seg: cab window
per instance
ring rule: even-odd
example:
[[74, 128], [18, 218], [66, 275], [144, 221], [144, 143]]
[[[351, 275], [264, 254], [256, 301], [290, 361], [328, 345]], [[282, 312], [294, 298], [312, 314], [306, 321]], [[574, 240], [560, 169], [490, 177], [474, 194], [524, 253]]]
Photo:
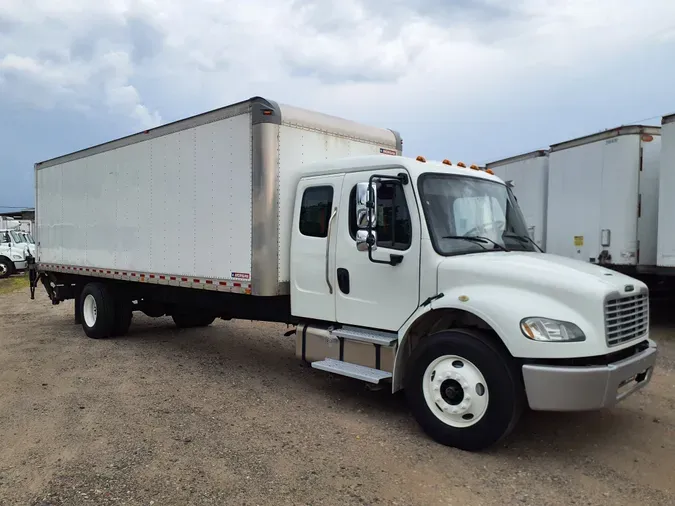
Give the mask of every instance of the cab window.
[[308, 188], [304, 191], [301, 204], [299, 225], [300, 233], [305, 236], [321, 238], [327, 237], [328, 222], [333, 202], [333, 188], [330, 186], [318, 186]]

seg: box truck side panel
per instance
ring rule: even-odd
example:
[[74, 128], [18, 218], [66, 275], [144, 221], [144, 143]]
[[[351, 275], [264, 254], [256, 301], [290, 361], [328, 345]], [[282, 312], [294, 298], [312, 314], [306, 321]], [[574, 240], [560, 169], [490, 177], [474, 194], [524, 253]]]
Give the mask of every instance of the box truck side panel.
[[504, 180], [513, 182], [513, 190], [526, 221], [531, 238], [542, 248], [546, 246], [546, 225], [548, 182], [548, 158], [544, 156], [538, 156], [494, 166], [488, 163], [487, 167], [493, 170], [495, 174]]
[[281, 106], [282, 124], [279, 128], [279, 154], [280, 176], [278, 204], [279, 206], [278, 279], [287, 294], [290, 277], [290, 251], [293, 214], [297, 184], [304, 173], [303, 166], [315, 162], [352, 156], [380, 154], [382, 149], [385, 153], [396, 154], [401, 152], [400, 140], [396, 134], [389, 130], [372, 127], [306, 110], [287, 106]]
[[588, 262], [590, 258], [595, 258], [599, 252], [599, 241], [598, 232], [601, 214], [600, 199], [602, 192], [602, 174], [603, 152], [602, 147], [595, 144], [586, 144], [578, 147], [552, 152], [549, 156], [549, 179], [546, 252], [556, 254]]
[[56, 166], [48, 170], [37, 171], [36, 183], [37, 193], [39, 197], [36, 201], [36, 225], [39, 247], [38, 246], [39, 261], [60, 264], [63, 259], [63, 237], [62, 214], [63, 210], [62, 203], [62, 187], [61, 166]]
[[[600, 242], [598, 251], [593, 256], [597, 257], [603, 250], [608, 250], [613, 265], [636, 265], [638, 247], [637, 228], [639, 177], [640, 135], [625, 135], [594, 143], [603, 151], [602, 176], [602, 191], [599, 197], [601, 206], [600, 228], [594, 232]], [[609, 245], [603, 240], [607, 238], [607, 230], [609, 230]]]
[[250, 274], [251, 267], [251, 114], [245, 113], [130, 144], [38, 169], [38, 198], [41, 245], [41, 262], [69, 265], [232, 280], [232, 273]]
[[641, 154], [641, 164], [639, 174], [639, 206], [638, 229], [639, 253], [638, 265], [655, 266], [657, 258], [658, 216], [660, 159], [662, 138], [658, 135], [644, 135], [640, 138]]
[[659, 190], [658, 239], [658, 246], [657, 265], [663, 267], [675, 267], [675, 147], [675, 116], [670, 116], [662, 120], [660, 162]]

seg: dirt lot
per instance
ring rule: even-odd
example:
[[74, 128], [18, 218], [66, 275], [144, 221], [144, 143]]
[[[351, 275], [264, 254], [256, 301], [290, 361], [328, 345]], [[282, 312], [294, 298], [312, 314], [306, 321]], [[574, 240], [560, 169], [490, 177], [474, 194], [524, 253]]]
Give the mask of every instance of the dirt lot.
[[423, 435], [407, 411], [403, 397], [366, 390], [360, 382], [330, 376], [297, 364], [292, 338], [283, 337], [284, 326], [222, 321], [207, 329], [177, 331], [169, 319], [153, 320], [136, 314], [129, 337], [101, 341], [89, 340], [72, 321], [72, 303], [52, 307], [41, 289], [33, 302], [25, 291], [0, 294], [0, 505], [53, 505], [126, 504], [130, 505], [315, 504], [388, 504], [409, 505], [458, 504], [675, 505], [675, 338], [675, 326], [657, 325], [652, 332], [661, 345], [660, 370], [649, 387], [613, 410], [582, 414], [527, 413], [513, 436], [489, 453], [471, 454], [440, 446]]

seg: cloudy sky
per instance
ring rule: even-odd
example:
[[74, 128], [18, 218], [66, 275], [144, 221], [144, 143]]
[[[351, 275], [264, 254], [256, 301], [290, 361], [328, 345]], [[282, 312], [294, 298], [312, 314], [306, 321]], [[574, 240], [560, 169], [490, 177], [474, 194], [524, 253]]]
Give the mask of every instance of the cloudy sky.
[[675, 1], [671, 0], [342, 0], [103, 0], [0, 0], [0, 206], [33, 206], [32, 163], [257, 95], [401, 131], [406, 154], [480, 163], [539, 148], [580, 135], [648, 118], [656, 124], [660, 115], [675, 111]]

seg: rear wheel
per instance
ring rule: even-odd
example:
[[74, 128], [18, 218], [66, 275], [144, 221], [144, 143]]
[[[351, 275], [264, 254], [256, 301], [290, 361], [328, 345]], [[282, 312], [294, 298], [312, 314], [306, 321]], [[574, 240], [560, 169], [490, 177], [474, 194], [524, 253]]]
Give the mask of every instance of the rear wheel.
[[81, 314], [82, 327], [86, 335], [91, 338], [97, 339], [110, 337], [113, 334], [115, 321], [115, 300], [109, 287], [101, 283], [89, 283], [84, 288], [80, 296]]
[[178, 328], [182, 328], [205, 327], [210, 325], [215, 321], [215, 317], [211, 315], [197, 312], [193, 313], [183, 312], [172, 314], [172, 318], [175, 324]]
[[115, 320], [112, 335], [115, 336], [123, 336], [127, 334], [133, 317], [132, 304], [130, 300], [123, 298], [117, 298], [115, 306]]
[[496, 443], [510, 432], [518, 421], [524, 405], [524, 392], [516, 370], [512, 364], [512, 359], [499, 349], [485, 334], [471, 330], [459, 330], [443, 331], [427, 337], [418, 345], [409, 359], [405, 382], [405, 391], [413, 415], [426, 433], [439, 443], [470, 451], [482, 450]]

